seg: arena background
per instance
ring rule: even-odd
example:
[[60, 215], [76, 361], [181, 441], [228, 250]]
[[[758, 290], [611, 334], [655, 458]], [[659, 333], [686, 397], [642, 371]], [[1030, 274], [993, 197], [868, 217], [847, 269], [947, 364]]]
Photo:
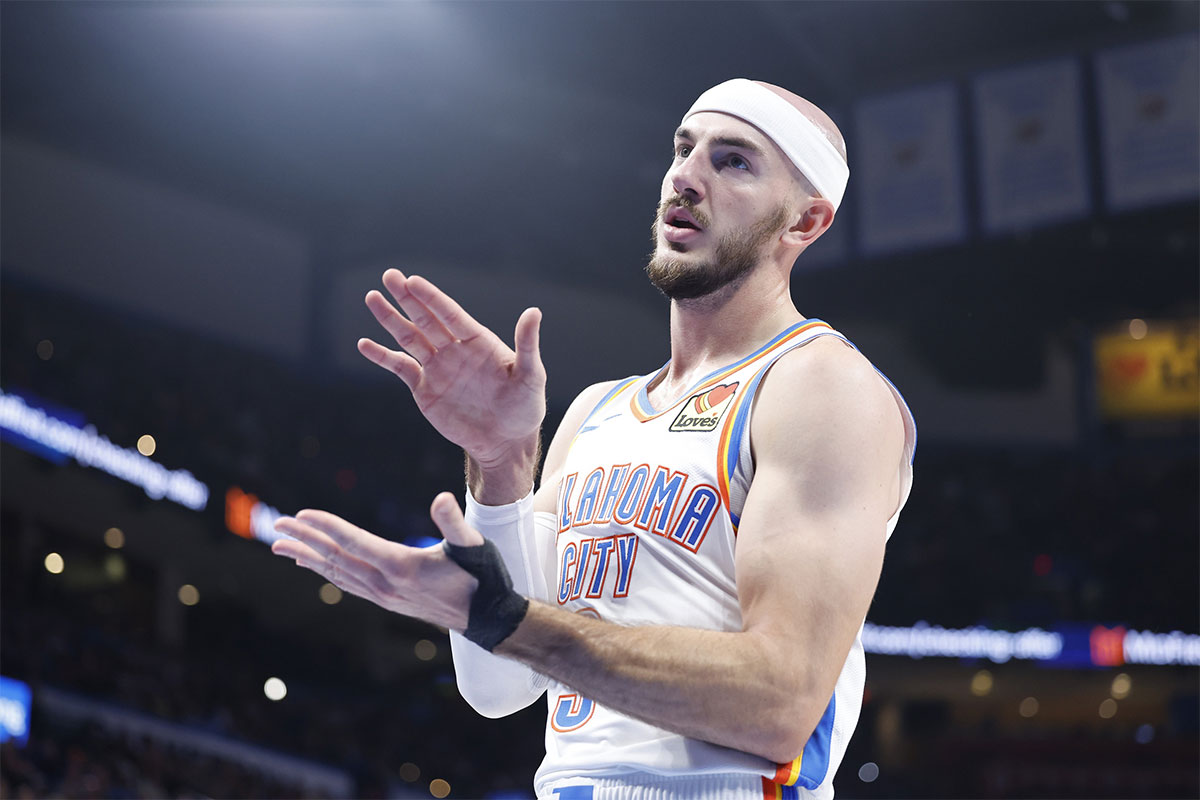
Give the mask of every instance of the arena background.
[[425, 511], [437, 490], [461, 490], [461, 456], [422, 421], [402, 385], [358, 357], [354, 341], [377, 330], [360, 299], [389, 265], [432, 278], [505, 337], [524, 306], [543, 307], [551, 429], [584, 384], [654, 369], [666, 358], [666, 305], [641, 274], [672, 128], [698, 91], [734, 75], [777, 81], [829, 109], [847, 136], [854, 177], [836, 226], [796, 267], [797, 307], [842, 329], [905, 391], [920, 426], [914, 493], [891, 543], [866, 633], [869, 673], [862, 721], [835, 782], [840, 797], [1198, 797], [1199, 518], [1198, 513], [1198, 4], [1194, 3], [25, 3], [1, 4], [2, 228], [0, 758], [3, 797], [527, 797], [542, 750], [543, 707], [496, 722], [476, 717], [457, 695], [444, 632], [385, 613], [270, 555], [264, 537], [277, 510], [324, 507], [395, 540], [420, 543], [433, 532]]

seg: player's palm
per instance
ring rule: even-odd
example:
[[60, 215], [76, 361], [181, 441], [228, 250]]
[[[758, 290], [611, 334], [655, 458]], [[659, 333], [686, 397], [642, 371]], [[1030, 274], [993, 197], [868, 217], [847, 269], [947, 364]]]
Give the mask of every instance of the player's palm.
[[369, 339], [359, 340], [359, 349], [369, 360], [398, 375], [410, 389], [421, 412], [442, 435], [482, 463], [504, 460], [509, 450], [536, 436], [545, 413], [545, 372], [538, 349], [539, 310], [529, 309], [522, 314], [516, 327], [514, 352], [495, 334], [468, 315], [456, 302], [428, 281], [418, 277], [407, 278], [396, 269], [384, 273], [384, 284], [407, 316], [403, 315], [377, 291], [368, 292], [366, 303], [377, 319], [405, 352], [394, 352]]

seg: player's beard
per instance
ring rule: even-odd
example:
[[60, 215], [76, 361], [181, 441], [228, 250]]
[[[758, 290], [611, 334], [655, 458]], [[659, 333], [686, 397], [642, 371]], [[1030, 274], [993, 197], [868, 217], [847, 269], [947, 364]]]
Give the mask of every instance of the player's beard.
[[662, 250], [658, 247], [659, 227], [667, 210], [676, 205], [688, 208], [703, 228], [708, 226], [708, 220], [703, 218], [686, 198], [677, 196], [659, 206], [652, 228], [653, 251], [645, 269], [651, 283], [671, 300], [686, 300], [704, 297], [745, 278], [759, 262], [766, 244], [780, 232], [790, 215], [790, 208], [784, 203], [742, 231], [725, 235], [718, 240], [712, 260], [691, 262], [674, 257], [670, 250]]

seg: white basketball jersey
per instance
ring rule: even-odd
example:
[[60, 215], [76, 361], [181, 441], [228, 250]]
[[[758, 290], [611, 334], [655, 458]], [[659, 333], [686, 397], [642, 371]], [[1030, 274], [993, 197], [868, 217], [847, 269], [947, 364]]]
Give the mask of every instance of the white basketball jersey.
[[[723, 631], [743, 629], [735, 577], [735, 550], [739, 517], [753, 477], [749, 430], [754, 394], [768, 369], [780, 355], [822, 336], [842, 336], [821, 320], [806, 320], [785, 330], [754, 353], [705, 377], [681, 401], [658, 413], [650, 406], [645, 389], [658, 374], [622, 380], [602, 399], [578, 429], [569, 451], [559, 491], [557, 551], [558, 579], [550, 603], [622, 625], [669, 625]], [[535, 780], [539, 796], [549, 795], [554, 786], [570, 779], [616, 777], [624, 773], [671, 775], [733, 774], [744, 777], [747, 792], [759, 797], [832, 798], [832, 780], [858, 718], [865, 680], [861, 634], [855, 641], [823, 717], [797, 759], [782, 766], [753, 755], [678, 735], [605, 708], [559, 683], [549, 682], [546, 757]], [[905, 455], [899, 465], [902, 507], [911, 487], [911, 461], [916, 439], [913, 417], [891, 383], [906, 429]], [[890, 537], [900, 508], [886, 526]]]

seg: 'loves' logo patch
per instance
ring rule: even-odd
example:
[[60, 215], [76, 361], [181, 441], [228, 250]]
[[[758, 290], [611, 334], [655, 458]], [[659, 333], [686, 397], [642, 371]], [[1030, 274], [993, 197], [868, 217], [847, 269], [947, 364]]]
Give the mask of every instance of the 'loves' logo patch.
[[731, 404], [739, 384], [735, 382], [730, 384], [720, 385], [690, 397], [685, 403], [669, 428], [670, 431], [696, 431], [707, 432], [716, 428], [722, 416]]

